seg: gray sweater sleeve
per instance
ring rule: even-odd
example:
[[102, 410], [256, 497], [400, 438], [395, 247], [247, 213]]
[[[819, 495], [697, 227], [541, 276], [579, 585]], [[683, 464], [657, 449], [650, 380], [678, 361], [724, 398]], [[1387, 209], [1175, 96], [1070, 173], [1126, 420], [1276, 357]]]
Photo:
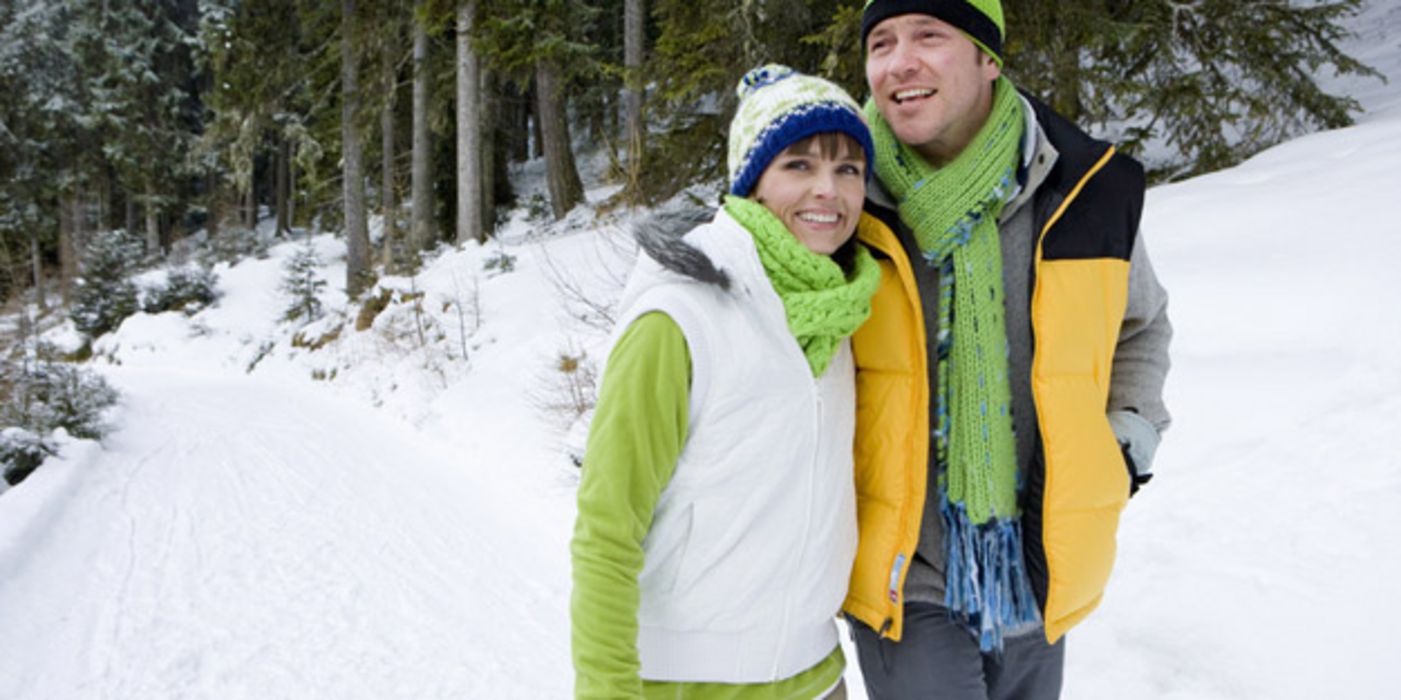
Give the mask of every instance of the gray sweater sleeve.
[[1155, 274], [1140, 231], [1131, 254], [1128, 299], [1113, 362], [1108, 410], [1117, 438], [1127, 445], [1141, 473], [1149, 472], [1160, 434], [1170, 426], [1171, 418], [1163, 399], [1164, 384], [1170, 365], [1169, 351], [1172, 329], [1167, 312], [1168, 295]]

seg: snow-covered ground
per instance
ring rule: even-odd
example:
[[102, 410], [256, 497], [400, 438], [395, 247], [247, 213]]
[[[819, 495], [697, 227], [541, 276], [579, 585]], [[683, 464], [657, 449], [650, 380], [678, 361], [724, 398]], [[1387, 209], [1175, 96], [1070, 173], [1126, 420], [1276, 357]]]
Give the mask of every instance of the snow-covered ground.
[[[289, 302], [277, 289], [283, 263], [301, 243], [277, 246], [269, 259], [218, 267], [224, 299], [196, 316], [138, 314], [99, 344], [95, 364], [124, 394], [105, 443], [74, 442], [22, 484], [0, 496], [0, 698], [558, 698], [570, 696], [568, 539], [574, 513], [569, 411], [569, 377], [559, 370], [561, 355], [580, 356], [586, 371], [604, 349], [585, 299], [604, 302], [627, 263], [618, 220], [595, 221], [582, 210], [548, 236], [518, 217], [495, 243], [444, 252], [415, 277], [381, 280], [391, 302], [367, 330], [354, 331], [356, 312], [340, 292], [342, 244], [325, 235], [312, 239], [326, 266], [328, 318], [300, 330], [278, 320]], [[1159, 273], [1171, 292], [1175, 337], [1168, 399], [1177, 419], [1159, 454], [1156, 480], [1125, 513], [1115, 576], [1102, 608], [1070, 635], [1065, 698], [1156, 699], [1390, 697], [1393, 631], [1401, 628], [1401, 605], [1386, 592], [1401, 570], [1401, 455], [1392, 440], [1401, 421], [1401, 295], [1390, 273], [1401, 243], [1401, 6], [1373, 2], [1361, 19], [1356, 54], [1391, 75], [1392, 83], [1352, 83], [1369, 112], [1356, 127], [1297, 139], [1233, 169], [1151, 191], [1143, 227]], [[315, 351], [306, 346], [345, 322], [340, 334]], [[853, 697], [864, 698], [853, 659], [848, 675]]]

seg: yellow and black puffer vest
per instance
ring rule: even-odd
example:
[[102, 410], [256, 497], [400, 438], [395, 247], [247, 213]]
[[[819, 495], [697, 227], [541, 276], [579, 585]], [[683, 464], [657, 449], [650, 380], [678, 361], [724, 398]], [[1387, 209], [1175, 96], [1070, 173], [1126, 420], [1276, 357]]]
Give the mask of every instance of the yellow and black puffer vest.
[[[1047, 642], [1054, 642], [1098, 606], [1114, 562], [1118, 519], [1130, 491], [1124, 460], [1106, 416], [1113, 357], [1127, 301], [1130, 256], [1141, 215], [1145, 182], [1142, 166], [1031, 100], [1044, 133], [1059, 152], [1059, 159], [1030, 202], [1038, 238], [1033, 261], [1030, 317], [1033, 342], [1030, 383], [1038, 417], [1038, 432], [1030, 464], [1022, 464], [1024, 557], [1043, 617]], [[870, 319], [853, 337], [858, 389], [855, 468], [860, 542], [844, 610], [884, 635], [898, 641], [903, 633], [903, 583], [918, 542], [925, 499], [928, 495], [929, 391], [924, 316], [910, 260], [893, 231], [900, 223], [894, 212], [871, 207], [858, 228], [859, 238], [876, 252], [883, 271]]]

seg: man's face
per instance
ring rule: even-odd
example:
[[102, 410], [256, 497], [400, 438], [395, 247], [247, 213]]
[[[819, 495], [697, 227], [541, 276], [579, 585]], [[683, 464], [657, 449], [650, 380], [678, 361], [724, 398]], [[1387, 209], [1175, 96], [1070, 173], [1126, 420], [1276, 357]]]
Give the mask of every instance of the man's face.
[[998, 65], [964, 34], [946, 22], [925, 14], [907, 14], [888, 18], [874, 27], [868, 36], [865, 66], [867, 80], [877, 107], [899, 140], [912, 147], [934, 166], [943, 165], [957, 155], [980, 130], [991, 109], [993, 82], [1001, 74]]

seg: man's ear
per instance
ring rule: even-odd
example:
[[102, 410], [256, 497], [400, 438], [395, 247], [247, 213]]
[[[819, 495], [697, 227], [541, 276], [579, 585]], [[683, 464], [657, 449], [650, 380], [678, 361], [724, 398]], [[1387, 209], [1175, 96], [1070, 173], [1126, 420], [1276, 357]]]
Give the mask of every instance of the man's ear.
[[981, 69], [985, 80], [992, 81], [1000, 77], [1001, 73], [1001, 68], [993, 57], [984, 52], [979, 51], [979, 58], [981, 65]]

